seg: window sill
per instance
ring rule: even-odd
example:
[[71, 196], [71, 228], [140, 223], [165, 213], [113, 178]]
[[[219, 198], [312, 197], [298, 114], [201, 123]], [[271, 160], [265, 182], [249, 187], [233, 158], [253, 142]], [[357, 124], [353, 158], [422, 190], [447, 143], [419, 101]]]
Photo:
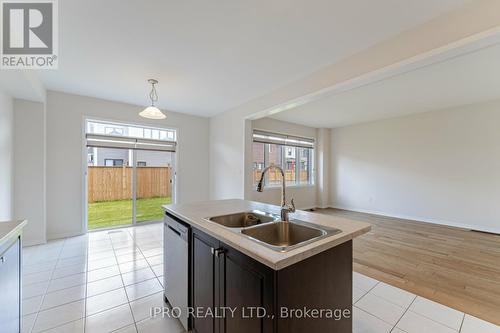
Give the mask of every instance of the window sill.
[[[286, 185], [286, 189], [295, 188], [299, 189], [302, 188], [313, 188], [317, 186], [314, 184], [308, 184], [306, 185]], [[265, 187], [264, 185], [264, 190], [281, 190], [281, 185], [275, 185], [271, 186], [267, 185]], [[254, 184], [254, 192], [257, 192], [255, 188], [257, 184]]]

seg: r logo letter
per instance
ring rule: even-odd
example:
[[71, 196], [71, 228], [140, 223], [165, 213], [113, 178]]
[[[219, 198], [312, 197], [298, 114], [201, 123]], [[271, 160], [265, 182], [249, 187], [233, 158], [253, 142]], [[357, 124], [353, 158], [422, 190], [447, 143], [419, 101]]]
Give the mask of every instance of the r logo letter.
[[9, 42], [11, 48], [24, 48], [24, 9], [10, 9], [10, 25], [9, 23], [10, 30], [10, 44]]
[[34, 29], [35, 30], [41, 26], [43, 22], [43, 16], [40, 10], [36, 9], [29, 9], [29, 24], [28, 28], [29, 34], [29, 47], [32, 48], [45, 48], [49, 47], [34, 33]]

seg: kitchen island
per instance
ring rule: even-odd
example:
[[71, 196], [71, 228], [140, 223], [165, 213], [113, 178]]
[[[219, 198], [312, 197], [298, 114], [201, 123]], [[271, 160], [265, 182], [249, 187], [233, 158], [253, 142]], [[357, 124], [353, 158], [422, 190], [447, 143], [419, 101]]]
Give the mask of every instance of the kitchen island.
[[[280, 207], [243, 200], [222, 200], [188, 204], [164, 206], [166, 217], [166, 229], [169, 220], [189, 226], [188, 264], [189, 269], [187, 294], [190, 312], [189, 327], [195, 332], [201, 333], [210, 332], [352, 332], [352, 239], [369, 231], [371, 226], [366, 223], [302, 211], [290, 215], [290, 223], [293, 228], [287, 229], [285, 234], [276, 228], [279, 224]], [[272, 246], [273, 237], [287, 237], [287, 246], [279, 247], [277, 243]], [[245, 222], [254, 221], [253, 225], [234, 225], [234, 219], [245, 216]], [[169, 283], [167, 270], [165, 284]], [[270, 231], [259, 233], [259, 229]]]

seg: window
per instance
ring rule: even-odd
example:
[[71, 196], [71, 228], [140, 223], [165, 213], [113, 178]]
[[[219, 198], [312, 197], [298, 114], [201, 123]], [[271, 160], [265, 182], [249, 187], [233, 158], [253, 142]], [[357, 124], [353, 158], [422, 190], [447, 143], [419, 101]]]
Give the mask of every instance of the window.
[[[145, 126], [115, 123], [105, 121], [87, 120], [86, 128], [87, 130], [86, 137], [87, 147], [94, 147], [128, 149], [132, 149], [175, 152], [176, 148], [176, 131], [172, 129], [164, 129]], [[124, 159], [126, 165], [130, 165], [127, 159]], [[103, 163], [101, 155], [98, 162]], [[94, 155], [94, 164], [97, 159]], [[117, 157], [113, 156], [110, 159]]]
[[[265, 157], [264, 166], [266, 167], [272, 164], [282, 166], [283, 162], [283, 152], [282, 147], [274, 144], [265, 144], [265, 151], [266, 155]], [[275, 169], [268, 170], [265, 180], [265, 185], [276, 186], [281, 184], [281, 176], [279, 171]]]
[[264, 153], [265, 155], [264, 148], [265, 150], [264, 144], [260, 143], [253, 143], [253, 171], [254, 169], [253, 176], [254, 177], [253, 182], [256, 184], [260, 179], [262, 171], [264, 168]]
[[283, 166], [285, 173], [286, 184], [289, 185], [293, 185], [297, 184], [296, 179], [297, 164], [296, 163], [296, 149], [297, 148], [293, 147], [282, 146], [282, 148], [285, 152], [285, 158]]
[[138, 167], [146, 167], [147, 165], [148, 164], [144, 161], [138, 161], [137, 164]]
[[87, 163], [89, 166], [93, 166], [95, 162], [95, 155], [94, 148], [88, 147], [87, 148]]
[[107, 135], [111, 135], [122, 136], [124, 133], [124, 128], [112, 127], [105, 127], [105, 134]]
[[123, 166], [124, 164], [124, 160], [122, 159], [105, 159], [105, 166]]
[[312, 176], [313, 164], [312, 166], [313, 160], [313, 149], [301, 148], [297, 148], [299, 159], [299, 171], [300, 169], [298, 180], [299, 178], [299, 184], [312, 184], [313, 182]]
[[[305, 186], [314, 184], [314, 159], [314, 139], [302, 138], [278, 134], [255, 130], [253, 137], [253, 180], [255, 185], [259, 181], [264, 168], [273, 164], [282, 167], [285, 173], [286, 185]], [[265, 186], [277, 186], [281, 185], [281, 176], [279, 171], [275, 169], [270, 169], [265, 177]]]
[[134, 138], [151, 139], [165, 141], [176, 141], [176, 131], [172, 129], [154, 128], [154, 127], [115, 123], [105, 121], [89, 120], [87, 122], [87, 133], [90, 134], [103, 135], [120, 136]]

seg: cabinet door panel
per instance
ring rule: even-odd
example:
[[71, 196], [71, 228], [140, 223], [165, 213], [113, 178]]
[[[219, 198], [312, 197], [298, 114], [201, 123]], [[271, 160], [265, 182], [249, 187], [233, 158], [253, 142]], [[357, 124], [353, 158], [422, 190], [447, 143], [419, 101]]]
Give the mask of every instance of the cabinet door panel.
[[[214, 311], [218, 303], [218, 293], [219, 275], [217, 267], [216, 257], [212, 253], [212, 249], [218, 248], [218, 241], [193, 228], [192, 237], [192, 291], [192, 303], [194, 308], [201, 308], [205, 310], [209, 308]], [[213, 333], [218, 332], [218, 326], [215, 319], [211, 317], [202, 318], [201, 316], [192, 320], [193, 328], [193, 332], [204, 333]]]
[[10, 333], [19, 332], [20, 330], [20, 241], [18, 238], [15, 243], [0, 256], [0, 285], [2, 289], [0, 299], [0, 332]]
[[[276, 282], [279, 287], [277, 294], [277, 307], [285, 307], [289, 309], [300, 309], [304, 307], [310, 309], [348, 309], [352, 314], [352, 241], [349, 241], [317, 254], [285, 268], [277, 272]], [[336, 320], [324, 316], [320, 318], [302, 318], [298, 317], [278, 318], [277, 331], [281, 333], [312, 332], [329, 332], [352, 333], [352, 316]]]
[[[223, 244], [225, 252], [220, 263], [222, 282], [221, 294], [222, 306], [237, 310], [232, 317], [227, 311], [222, 331], [226, 333], [236, 332], [240, 333], [273, 332], [273, 325], [272, 318], [266, 317], [273, 314], [273, 271], [239, 252]], [[259, 318], [257, 314], [264, 314], [264, 312], [257, 313], [255, 308], [265, 309], [266, 318]]]

